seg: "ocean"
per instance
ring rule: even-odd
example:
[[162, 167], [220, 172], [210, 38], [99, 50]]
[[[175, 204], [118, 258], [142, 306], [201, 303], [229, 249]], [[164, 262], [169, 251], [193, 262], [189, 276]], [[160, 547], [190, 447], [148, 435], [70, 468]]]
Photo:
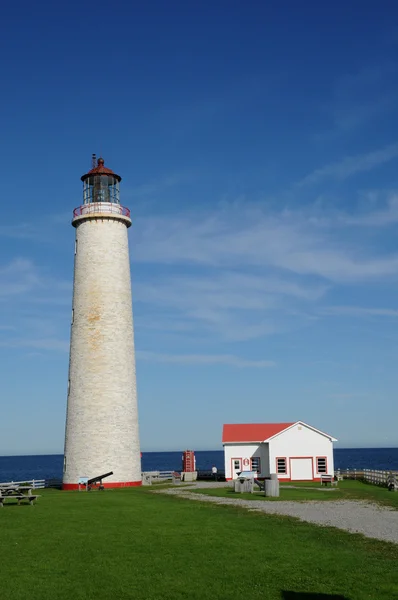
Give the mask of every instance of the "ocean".
[[[34, 479], [60, 479], [62, 475], [63, 455], [33, 455], [29, 456], [0, 456], [0, 482], [29, 480]], [[357, 448], [353, 449], [334, 449], [335, 469], [353, 469], [398, 470], [398, 448], [366, 448], [362, 449]], [[181, 470], [182, 451], [179, 452], [143, 452], [142, 459], [142, 471], [159, 470]], [[224, 454], [222, 450], [214, 451], [195, 451], [197, 470], [206, 471], [211, 469], [212, 465], [216, 465], [219, 470], [224, 471]]]

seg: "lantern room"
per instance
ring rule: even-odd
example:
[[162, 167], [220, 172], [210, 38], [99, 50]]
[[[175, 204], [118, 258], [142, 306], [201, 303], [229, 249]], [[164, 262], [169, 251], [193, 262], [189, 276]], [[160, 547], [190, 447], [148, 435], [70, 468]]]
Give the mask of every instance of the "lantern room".
[[93, 155], [93, 165], [90, 171], [81, 177], [83, 184], [83, 205], [94, 203], [105, 203], [120, 204], [119, 185], [122, 178], [104, 165], [104, 159], [100, 157], [97, 161], [95, 155]]

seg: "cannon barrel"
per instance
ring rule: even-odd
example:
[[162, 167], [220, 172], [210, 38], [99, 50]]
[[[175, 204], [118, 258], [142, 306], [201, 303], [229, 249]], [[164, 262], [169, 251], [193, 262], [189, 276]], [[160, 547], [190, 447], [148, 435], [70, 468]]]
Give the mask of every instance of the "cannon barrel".
[[102, 479], [107, 477], [113, 475], [113, 473], [112, 471], [105, 474], [98, 476], [92, 478], [88, 480], [87, 485], [89, 485], [99, 482], [97, 481], [102, 481]]

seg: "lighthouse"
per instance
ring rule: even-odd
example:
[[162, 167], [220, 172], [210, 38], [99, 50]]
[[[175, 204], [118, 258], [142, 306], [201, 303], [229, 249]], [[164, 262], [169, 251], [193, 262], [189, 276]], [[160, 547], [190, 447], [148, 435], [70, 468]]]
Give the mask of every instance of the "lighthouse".
[[128, 229], [131, 225], [130, 210], [121, 205], [119, 192], [121, 177], [105, 166], [104, 159], [93, 156], [92, 169], [81, 177], [83, 184], [83, 203], [73, 211], [72, 225], [75, 229], [74, 272], [68, 388], [63, 478], [63, 489], [77, 489], [81, 478], [92, 478], [112, 472], [103, 482], [104, 487], [119, 487], [141, 485], [141, 466], [137, 403], [134, 339], [130, 266], [128, 240]]

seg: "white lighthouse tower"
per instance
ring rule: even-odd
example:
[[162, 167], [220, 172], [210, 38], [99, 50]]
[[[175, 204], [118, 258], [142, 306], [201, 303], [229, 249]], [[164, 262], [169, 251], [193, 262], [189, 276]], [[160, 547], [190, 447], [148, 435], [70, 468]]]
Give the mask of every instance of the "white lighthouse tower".
[[127, 229], [131, 226], [130, 210], [120, 205], [119, 192], [120, 176], [104, 166], [104, 159], [93, 156], [93, 168], [80, 178], [83, 182], [83, 204], [74, 210], [72, 223], [76, 231], [71, 336], [63, 480], [63, 489], [76, 489], [80, 478], [86, 477], [90, 479], [113, 471], [102, 483], [106, 487], [141, 485], [141, 466], [138, 423], [130, 267]]

